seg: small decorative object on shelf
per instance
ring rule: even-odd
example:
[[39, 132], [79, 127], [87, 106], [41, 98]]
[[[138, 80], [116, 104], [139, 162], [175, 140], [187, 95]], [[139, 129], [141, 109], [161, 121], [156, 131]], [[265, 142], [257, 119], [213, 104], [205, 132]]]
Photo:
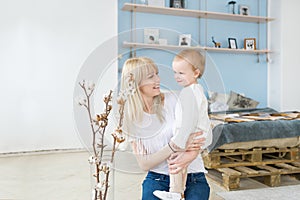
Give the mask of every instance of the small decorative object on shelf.
[[159, 42], [158, 43], [159, 35], [159, 29], [145, 28], [144, 31], [144, 43], [149, 44], [158, 44]]
[[191, 34], [182, 34], [180, 35], [179, 36], [179, 46], [191, 46]]
[[129, 96], [135, 93], [135, 89], [133, 86], [133, 79], [132, 74], [128, 78], [127, 84], [129, 84], [129, 91], [120, 91], [119, 95], [117, 99], [118, 109], [118, 118], [117, 127], [111, 135], [113, 138], [112, 150], [110, 151], [110, 155], [108, 161], [106, 157], [104, 160], [104, 149], [108, 146], [104, 143], [104, 139], [106, 135], [106, 128], [108, 124], [108, 117], [112, 110], [112, 91], [110, 91], [108, 95], [104, 97], [105, 108], [103, 113], [99, 114], [95, 114], [90, 111], [92, 111], [91, 98], [94, 92], [95, 85], [93, 82], [84, 80], [79, 83], [80, 86], [83, 90], [85, 96], [79, 97], [77, 101], [79, 105], [83, 107], [87, 110], [88, 116], [89, 125], [92, 133], [92, 151], [90, 156], [88, 160], [89, 163], [94, 166], [93, 171], [93, 177], [95, 178], [94, 185], [92, 189], [92, 200], [106, 200], [108, 195], [109, 183], [109, 177], [114, 161], [115, 153], [121, 143], [125, 141], [125, 138], [122, 129], [123, 124], [124, 108], [126, 102]]
[[229, 1], [228, 4], [228, 9], [229, 7], [228, 13], [233, 14], [235, 14], [235, 7], [236, 1]]
[[229, 48], [233, 49], [237, 49], [238, 47], [237, 46], [237, 42], [235, 38], [228, 38]]
[[220, 42], [216, 42], [214, 39], [214, 36], [212, 36], [212, 42], [214, 43], [214, 47], [219, 48], [221, 48], [221, 43]]
[[165, 7], [165, 0], [146, 0], [148, 1], [148, 5], [150, 6]]
[[254, 38], [245, 38], [244, 41], [244, 49], [249, 50], [256, 50], [256, 39]]
[[239, 14], [242, 15], [246, 15], [244, 16], [250, 15], [250, 11], [248, 6], [243, 5], [239, 5]]
[[187, 0], [170, 0], [170, 7], [173, 8], [187, 8], [186, 1]]

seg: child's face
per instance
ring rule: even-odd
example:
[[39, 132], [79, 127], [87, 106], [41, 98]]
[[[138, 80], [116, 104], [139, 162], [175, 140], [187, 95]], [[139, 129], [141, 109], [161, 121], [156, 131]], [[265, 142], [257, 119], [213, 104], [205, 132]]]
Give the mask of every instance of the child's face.
[[199, 74], [199, 70], [194, 70], [194, 69], [191, 64], [190, 64], [186, 61], [182, 59], [177, 60], [173, 61], [172, 66], [174, 73], [174, 77], [177, 83], [182, 86], [185, 87], [195, 83], [197, 83], [197, 78]]

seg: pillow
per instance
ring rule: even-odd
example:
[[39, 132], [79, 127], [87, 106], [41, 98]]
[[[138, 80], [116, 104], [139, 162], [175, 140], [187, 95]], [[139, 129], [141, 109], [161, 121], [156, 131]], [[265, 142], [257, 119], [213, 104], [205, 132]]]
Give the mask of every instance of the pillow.
[[256, 108], [259, 103], [259, 102], [256, 101], [250, 98], [242, 96], [241, 94], [236, 93], [232, 91], [230, 92], [230, 96], [227, 103], [229, 107], [229, 109], [233, 109], [250, 108]]
[[216, 92], [208, 91], [209, 100], [208, 98], [209, 103], [212, 103], [217, 102], [225, 104], [227, 103], [229, 98], [229, 94], [220, 93]]
[[226, 103], [224, 103], [216, 101], [216, 102], [210, 104], [209, 107], [209, 111], [212, 112], [216, 112], [227, 111], [229, 107], [228, 106]]

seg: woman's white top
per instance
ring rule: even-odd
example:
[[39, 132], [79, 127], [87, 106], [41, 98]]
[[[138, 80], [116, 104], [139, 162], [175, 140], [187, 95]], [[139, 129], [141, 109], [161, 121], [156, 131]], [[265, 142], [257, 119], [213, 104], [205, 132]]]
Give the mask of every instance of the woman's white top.
[[[175, 109], [177, 98], [174, 93], [169, 92], [165, 93], [164, 108], [164, 113], [165, 121], [161, 123], [155, 114], [144, 113], [143, 121], [140, 123], [134, 123], [130, 128], [131, 135], [134, 135], [134, 140], [146, 151], [146, 154], [151, 154], [157, 152], [167, 145], [170, 140], [173, 136], [175, 120]], [[188, 173], [203, 172], [207, 172], [204, 167], [203, 162], [201, 155], [200, 155], [188, 166]], [[164, 174], [169, 174], [167, 161], [163, 161], [162, 163], [151, 169], [151, 171]]]
[[210, 120], [208, 116], [208, 105], [206, 97], [203, 90], [202, 86], [198, 84], [191, 84], [191, 85], [183, 88], [180, 93], [178, 100], [176, 104], [175, 113], [175, 121], [176, 119], [175, 128], [175, 134], [172, 140], [174, 143], [182, 149], [186, 149], [186, 143], [188, 139], [190, 134], [199, 131], [203, 131], [203, 135], [201, 137], [206, 137], [205, 144], [202, 148], [203, 149], [207, 148], [212, 142], [212, 133]]

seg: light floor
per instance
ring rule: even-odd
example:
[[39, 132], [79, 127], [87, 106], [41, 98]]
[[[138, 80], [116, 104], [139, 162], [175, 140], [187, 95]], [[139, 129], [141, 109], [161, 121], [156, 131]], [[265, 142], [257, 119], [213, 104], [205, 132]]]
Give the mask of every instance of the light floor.
[[[88, 163], [89, 152], [81, 150], [71, 150], [67, 151], [54, 151], [48, 152], [26, 153], [0, 155], [0, 200], [15, 200], [19, 199], [30, 200], [86, 200], [91, 199], [92, 182], [91, 169]], [[116, 156], [116, 169], [112, 177], [110, 192], [110, 199], [119, 200], [136, 200], [140, 199], [140, 187], [145, 174], [137, 168], [134, 158], [130, 155], [121, 154]], [[211, 195], [210, 200], [224, 200], [235, 199], [233, 194], [237, 193], [227, 191], [214, 181], [208, 179], [211, 189]], [[268, 187], [251, 179], [241, 179], [241, 190], [237, 192], [244, 193], [249, 192], [253, 189], [266, 193]], [[296, 190], [300, 191], [300, 181], [285, 176], [282, 181], [282, 185], [296, 185]], [[283, 196], [288, 192], [283, 186], [276, 192], [281, 192]], [[255, 190], [254, 195], [257, 195]]]

